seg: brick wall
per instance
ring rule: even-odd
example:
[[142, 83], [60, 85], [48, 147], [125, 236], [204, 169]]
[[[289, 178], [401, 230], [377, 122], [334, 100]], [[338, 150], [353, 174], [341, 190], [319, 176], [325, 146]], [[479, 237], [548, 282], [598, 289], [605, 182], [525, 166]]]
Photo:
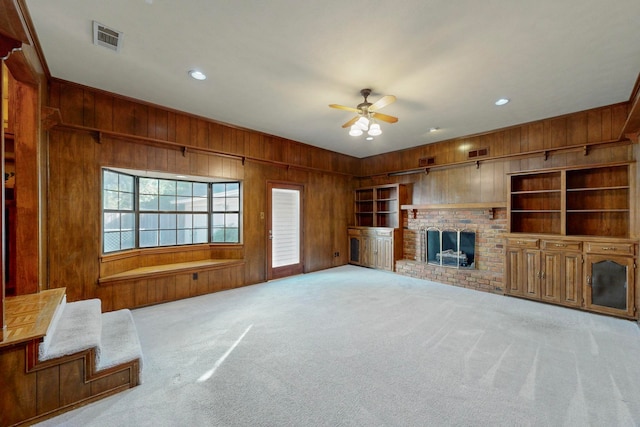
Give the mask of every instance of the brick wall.
[[[403, 259], [396, 262], [396, 272], [403, 275], [489, 292], [503, 294], [504, 260], [504, 241], [502, 234], [507, 230], [506, 209], [497, 208], [492, 211], [487, 209], [433, 210], [418, 210], [414, 220], [412, 212], [408, 215], [403, 235], [404, 244], [403, 253]], [[430, 265], [426, 263], [420, 262], [420, 244], [419, 229], [430, 227], [436, 227], [442, 229], [464, 229], [475, 231], [476, 237], [475, 269], [460, 269]]]

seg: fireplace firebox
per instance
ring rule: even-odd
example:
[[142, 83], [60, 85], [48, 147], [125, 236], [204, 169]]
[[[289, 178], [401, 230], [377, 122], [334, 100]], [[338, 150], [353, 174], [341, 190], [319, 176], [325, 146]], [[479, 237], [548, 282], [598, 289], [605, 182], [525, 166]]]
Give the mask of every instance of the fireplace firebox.
[[421, 261], [429, 264], [456, 268], [471, 269], [475, 269], [475, 232], [468, 230], [444, 230], [436, 228], [420, 229], [421, 241]]

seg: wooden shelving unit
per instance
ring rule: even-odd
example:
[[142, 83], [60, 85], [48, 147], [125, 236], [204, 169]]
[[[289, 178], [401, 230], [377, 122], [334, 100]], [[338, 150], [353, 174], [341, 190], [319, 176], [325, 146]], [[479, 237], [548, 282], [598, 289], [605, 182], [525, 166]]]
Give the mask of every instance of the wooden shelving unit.
[[407, 190], [405, 186], [401, 184], [392, 184], [361, 188], [355, 191], [355, 225], [361, 227], [383, 227], [396, 228], [400, 227], [400, 206], [405, 202]]
[[[633, 199], [635, 192], [634, 184], [635, 163], [618, 163], [539, 171], [518, 172], [508, 175], [508, 216], [510, 233], [506, 235], [506, 267], [505, 290], [507, 294], [630, 318], [636, 318], [635, 295], [635, 273], [637, 242], [631, 238], [631, 222], [635, 216]], [[612, 272], [619, 270], [615, 278]]]
[[354, 196], [355, 226], [348, 228], [349, 246], [349, 262], [352, 264], [391, 271], [395, 271], [395, 261], [402, 257], [401, 207], [407, 200], [407, 190], [405, 185], [399, 184], [391, 184], [355, 189]]

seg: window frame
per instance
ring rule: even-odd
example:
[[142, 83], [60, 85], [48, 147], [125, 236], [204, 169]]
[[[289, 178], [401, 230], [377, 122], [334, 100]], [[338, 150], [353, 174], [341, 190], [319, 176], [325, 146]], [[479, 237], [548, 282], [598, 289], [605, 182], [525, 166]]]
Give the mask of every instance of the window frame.
[[[190, 176], [178, 175], [156, 172], [107, 167], [102, 167], [101, 172], [101, 252], [103, 256], [111, 255], [133, 250], [156, 250], [160, 248], [166, 248], [203, 245], [220, 246], [239, 245], [243, 244], [243, 185], [242, 180], [213, 177]], [[125, 212], [134, 214], [133, 234], [133, 246], [122, 248], [107, 251], [105, 239], [109, 229], [106, 228], [106, 214], [121, 213], [116, 209], [106, 207], [107, 191], [112, 191], [106, 187], [105, 177], [107, 172], [131, 177], [133, 181], [133, 209]], [[141, 198], [142, 194], [140, 184], [143, 179], [158, 180], [159, 186], [161, 180], [175, 182], [175, 194], [162, 194], [168, 197], [175, 197], [174, 203], [175, 210], [162, 209], [160, 205], [161, 191], [158, 186], [157, 194], [144, 193], [158, 198], [155, 209], [141, 209]], [[225, 184], [225, 189], [230, 185], [237, 185], [237, 209], [231, 210], [213, 210], [214, 200], [214, 185]], [[232, 227], [225, 225], [216, 229], [223, 230], [225, 241], [214, 241], [213, 215], [221, 213], [235, 215], [237, 224]], [[143, 246], [141, 236], [143, 231], [156, 231], [156, 240], [155, 244]], [[162, 245], [160, 236], [163, 230], [175, 231], [174, 240]], [[180, 195], [178, 190], [179, 182], [186, 182], [191, 184], [191, 196]], [[155, 228], [145, 229], [143, 225], [143, 219], [147, 216], [157, 215]], [[180, 242], [179, 230], [191, 230], [191, 242]], [[180, 197], [184, 203], [185, 198], [191, 198], [191, 210], [178, 210]], [[193, 190], [194, 184], [207, 184], [206, 197], [202, 193], [194, 194]], [[174, 226], [165, 230], [161, 224], [162, 218], [168, 219], [173, 215]], [[183, 219], [189, 223], [186, 216], [191, 215], [190, 227], [180, 228], [179, 215], [186, 215]], [[195, 223], [197, 218], [193, 215], [201, 215], [206, 218], [206, 227], [197, 227]], [[194, 210], [194, 202], [206, 199], [206, 209], [200, 210]], [[233, 236], [238, 235], [234, 241], [227, 241], [227, 230], [235, 230]], [[204, 230], [205, 239], [195, 239], [196, 230]]]

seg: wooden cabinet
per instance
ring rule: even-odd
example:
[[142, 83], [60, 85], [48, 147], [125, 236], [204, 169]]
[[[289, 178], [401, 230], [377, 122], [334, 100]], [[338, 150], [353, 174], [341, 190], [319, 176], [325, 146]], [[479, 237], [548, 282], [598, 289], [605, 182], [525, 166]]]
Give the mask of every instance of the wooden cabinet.
[[636, 266], [632, 244], [611, 244], [599, 242], [588, 242], [585, 269], [586, 278], [585, 285], [585, 307], [589, 310], [626, 317], [635, 317], [636, 312], [635, 301], [635, 270]]
[[571, 306], [578, 306], [582, 305], [581, 294], [582, 260], [581, 246], [579, 242], [565, 243], [558, 241], [533, 239], [509, 238], [507, 242], [506, 259], [506, 286], [504, 291], [508, 294], [553, 303]]
[[400, 234], [401, 230], [399, 229], [379, 227], [349, 227], [348, 232], [350, 253], [349, 254], [349, 263], [362, 266], [392, 271], [395, 269], [395, 261], [400, 258], [402, 251]]
[[513, 173], [508, 176], [508, 209], [509, 231], [506, 241], [505, 294], [625, 317], [635, 317], [635, 262], [637, 242], [630, 239], [631, 223], [635, 215], [633, 202], [635, 166], [632, 162], [611, 164]]
[[620, 239], [616, 240], [603, 238], [597, 241], [585, 241], [572, 237], [560, 237], [549, 240], [542, 235], [536, 236], [518, 236], [511, 234], [506, 238], [505, 277], [505, 294], [525, 298], [629, 318], [636, 318], [635, 299], [635, 265], [636, 243], [630, 240]]
[[395, 261], [402, 257], [402, 227], [401, 205], [408, 203], [406, 186], [402, 184], [390, 184], [356, 189], [354, 195], [355, 227], [348, 228], [349, 246], [349, 263], [357, 265], [391, 271], [395, 271]]
[[401, 213], [400, 206], [406, 203], [407, 193], [406, 186], [401, 184], [392, 184], [370, 187], [366, 187], [355, 190], [355, 225], [362, 227], [380, 227], [399, 228], [401, 225]]

